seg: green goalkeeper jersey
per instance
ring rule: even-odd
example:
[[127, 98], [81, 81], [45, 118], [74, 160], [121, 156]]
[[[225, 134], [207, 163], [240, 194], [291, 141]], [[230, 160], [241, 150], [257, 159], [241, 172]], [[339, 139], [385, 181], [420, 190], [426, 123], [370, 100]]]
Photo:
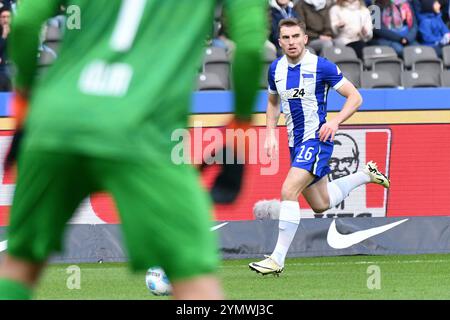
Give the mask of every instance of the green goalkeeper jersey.
[[[31, 102], [25, 125], [26, 138], [24, 143], [26, 148], [80, 152], [92, 155], [117, 158], [126, 157], [151, 157], [158, 153], [165, 154], [175, 142], [170, 140], [174, 129], [186, 127], [192, 92], [196, 85], [196, 79], [201, 63], [206, 41], [212, 30], [213, 15], [216, 1], [210, 0], [72, 0], [48, 0], [44, 1], [22, 0], [13, 23], [9, 45], [10, 55], [17, 68], [15, 83], [17, 88], [30, 92]], [[254, 104], [260, 78], [262, 50], [266, 35], [266, 0], [224, 0], [224, 6], [231, 38], [236, 44], [232, 78], [235, 89], [235, 105], [236, 115], [241, 118], [249, 118]], [[42, 24], [59, 10], [61, 5], [66, 6], [69, 19], [79, 19], [66, 27], [58, 58], [42, 79], [36, 81], [38, 40]]]

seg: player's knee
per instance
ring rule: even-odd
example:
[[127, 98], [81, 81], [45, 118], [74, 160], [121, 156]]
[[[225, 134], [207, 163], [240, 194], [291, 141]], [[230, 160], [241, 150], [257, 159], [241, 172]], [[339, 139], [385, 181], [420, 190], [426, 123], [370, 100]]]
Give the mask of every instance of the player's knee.
[[282, 200], [286, 200], [297, 201], [299, 196], [299, 192], [296, 190], [295, 189], [283, 186], [283, 187], [281, 191], [281, 196]]
[[7, 253], [4, 257], [0, 266], [0, 277], [15, 279], [21, 282], [26, 284], [31, 287], [35, 286], [37, 282], [42, 270], [44, 266], [44, 263], [31, 262], [23, 259], [14, 257], [8, 254]]
[[315, 199], [318, 201], [315, 201], [316, 203], [310, 205], [312, 209], [315, 213], [322, 213], [330, 208], [329, 200], [327, 199], [322, 198], [318, 199]]
[[326, 206], [313, 206], [311, 207], [315, 214], [316, 213], [322, 213], [327, 210], [330, 209]]

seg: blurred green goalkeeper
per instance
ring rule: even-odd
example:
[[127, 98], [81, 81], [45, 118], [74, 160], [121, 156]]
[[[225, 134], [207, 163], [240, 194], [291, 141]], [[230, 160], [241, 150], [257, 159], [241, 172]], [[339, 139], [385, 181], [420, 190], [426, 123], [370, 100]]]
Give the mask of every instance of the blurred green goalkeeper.
[[[170, 134], [176, 129], [186, 127], [192, 92], [207, 36], [211, 29], [216, 1], [140, 0], [50, 0], [44, 1], [22, 0], [13, 24], [9, 44], [10, 56], [17, 69], [12, 105], [17, 121], [17, 133], [22, 132], [22, 139], [17, 153], [18, 177], [9, 223], [7, 252], [0, 261], [0, 299], [26, 299], [32, 297], [32, 291], [50, 254], [62, 250], [62, 239], [66, 224], [82, 200], [94, 192], [105, 190], [113, 196], [120, 214], [124, 239], [132, 270], [144, 270], [152, 266], [162, 266], [172, 283], [174, 299], [223, 299], [221, 287], [215, 275], [220, 260], [215, 233], [210, 232], [212, 206], [208, 194], [201, 188], [197, 171], [191, 166], [173, 164], [170, 157], [173, 145]], [[235, 89], [235, 115], [231, 127], [246, 127], [250, 120], [262, 69], [261, 54], [266, 34], [266, 0], [230, 0], [224, 2], [231, 38], [236, 44], [232, 78]], [[38, 40], [42, 24], [57, 13], [61, 5], [77, 5], [81, 13], [81, 29], [66, 30], [57, 61], [40, 81], [36, 80]], [[15, 160], [16, 141], [11, 147], [8, 160]]]

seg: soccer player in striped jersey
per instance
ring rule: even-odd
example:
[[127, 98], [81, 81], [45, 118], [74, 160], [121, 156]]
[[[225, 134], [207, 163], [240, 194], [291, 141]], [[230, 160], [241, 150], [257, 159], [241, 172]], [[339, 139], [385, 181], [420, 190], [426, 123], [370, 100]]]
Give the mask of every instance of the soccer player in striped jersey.
[[[8, 230], [8, 248], [0, 267], [0, 299], [29, 299], [50, 254], [62, 249], [63, 233], [67, 223], [82, 200], [93, 192], [106, 191], [113, 196], [121, 218], [121, 225], [131, 268], [135, 271], [161, 265], [173, 286], [173, 296], [177, 299], [223, 299], [221, 287], [215, 275], [220, 260], [216, 233], [210, 232], [212, 207], [210, 199], [201, 186], [196, 169], [189, 165], [176, 165], [170, 156], [176, 143], [170, 138], [175, 129], [186, 128], [191, 95], [204, 49], [204, 44], [212, 25], [216, 1], [206, 0], [187, 1], [169, 0], [22, 0], [13, 23], [9, 44], [11, 57], [17, 68], [13, 105], [17, 107], [16, 117], [23, 130], [23, 139], [18, 152], [18, 175]], [[262, 68], [261, 57], [267, 28], [265, 0], [224, 0], [224, 6], [227, 14], [231, 38], [236, 44], [233, 66], [235, 116], [230, 126], [236, 128], [248, 127], [250, 121]], [[36, 59], [40, 29], [44, 22], [58, 12], [61, 5], [77, 8], [80, 13], [80, 29], [66, 27], [58, 58], [39, 82], [36, 78], [37, 66]]]
[[[282, 187], [278, 239], [275, 249], [272, 254], [262, 261], [249, 263], [249, 267], [256, 272], [264, 274], [278, 274], [284, 270], [285, 257], [299, 225], [301, 214], [298, 199], [301, 193], [315, 212], [320, 213], [339, 204], [352, 190], [361, 185], [372, 182], [388, 188], [390, 183], [388, 178], [377, 169], [376, 164], [369, 162], [363, 171], [329, 182], [326, 175], [330, 172], [329, 161], [333, 151], [333, 141], [340, 124], [352, 116], [362, 103], [362, 98], [355, 86], [343, 76], [340, 70], [334, 63], [310, 53], [305, 47], [309, 37], [305, 34], [305, 24], [293, 19], [284, 19], [279, 22], [280, 35], [279, 42], [285, 54], [271, 64], [268, 74], [268, 83], [267, 128], [268, 134], [265, 145], [269, 157], [274, 157], [278, 147], [274, 132], [277, 125], [280, 113], [279, 100], [286, 119], [291, 160], [291, 167]], [[342, 109], [333, 119], [327, 121], [327, 95], [331, 86], [347, 99]]]

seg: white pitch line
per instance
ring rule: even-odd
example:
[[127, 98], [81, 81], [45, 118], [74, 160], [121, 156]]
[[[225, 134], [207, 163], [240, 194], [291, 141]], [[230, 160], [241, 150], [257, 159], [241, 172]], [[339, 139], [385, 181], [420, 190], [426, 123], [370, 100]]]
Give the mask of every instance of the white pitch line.
[[382, 260], [378, 261], [361, 261], [347, 262], [349, 261], [343, 262], [334, 262], [312, 263], [295, 263], [289, 264], [288, 262], [288, 265], [300, 266], [304, 265], [311, 266], [320, 266], [347, 265], [354, 265], [377, 264], [407, 264], [430, 263], [449, 263], [449, 260], [390, 260], [392, 261], [386, 260], [384, 261]]
[[[348, 265], [355, 265], [378, 264], [406, 264], [429, 263], [449, 263], [449, 260], [400, 260], [384, 261], [361, 261], [347, 262], [349, 261], [341, 262], [329, 262], [307, 263], [290, 263], [287, 261], [286, 265], [289, 266], [325, 266]], [[220, 266], [223, 268], [227, 268], [236, 267], [235, 265]]]

